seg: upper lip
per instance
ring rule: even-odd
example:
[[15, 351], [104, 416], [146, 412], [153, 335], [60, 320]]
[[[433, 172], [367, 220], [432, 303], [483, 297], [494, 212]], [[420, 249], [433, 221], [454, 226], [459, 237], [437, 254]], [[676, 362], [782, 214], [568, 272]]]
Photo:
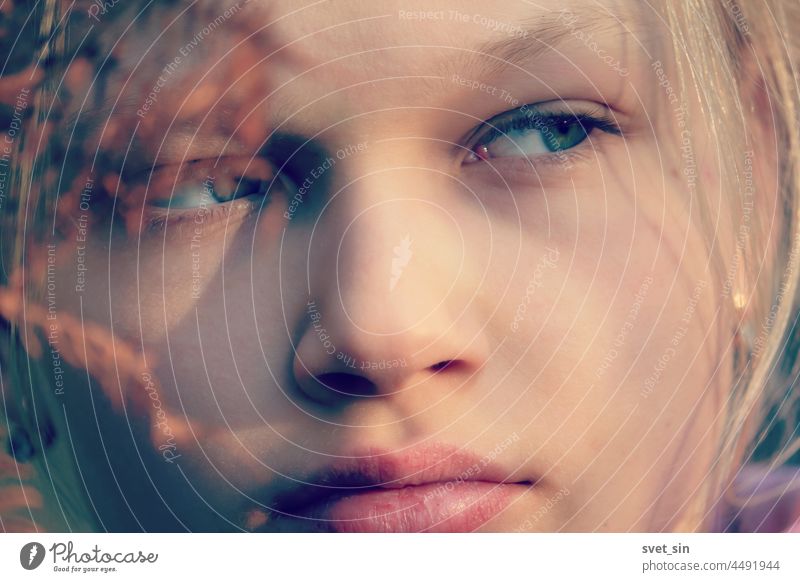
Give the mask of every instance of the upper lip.
[[327, 501], [376, 489], [393, 489], [442, 482], [481, 481], [486, 482], [532, 484], [532, 480], [509, 480], [512, 472], [491, 458], [445, 444], [438, 444], [395, 451], [372, 448], [359, 455], [342, 456], [338, 460], [311, 474], [307, 479], [297, 480], [273, 497], [271, 510], [281, 514], [295, 515], [304, 508]]

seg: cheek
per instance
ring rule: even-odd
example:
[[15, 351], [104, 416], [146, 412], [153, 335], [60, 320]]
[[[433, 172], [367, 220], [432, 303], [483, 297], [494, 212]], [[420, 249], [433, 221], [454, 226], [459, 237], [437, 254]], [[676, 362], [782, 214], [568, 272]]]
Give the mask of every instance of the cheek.
[[[606, 183], [605, 191], [554, 192], [548, 199], [549, 221], [529, 225], [525, 244], [528, 263], [513, 274], [513, 288], [495, 327], [508, 337], [506, 353], [518, 364], [515, 372], [529, 389], [519, 415], [529, 424], [531, 409], [537, 418], [528, 433], [537, 442], [558, 441], [572, 451], [558, 462], [563, 469], [588, 480], [606, 481], [610, 472], [619, 470], [629, 478], [637, 472], [663, 476], [657, 467], [668, 465], [654, 459], [688, 450], [716, 433], [712, 427], [727, 377], [724, 365], [717, 370], [721, 355], [716, 309], [719, 290], [707, 271], [708, 256], [701, 232], [681, 207], [681, 181], [667, 182], [667, 191], [659, 192], [635, 187], [634, 183]], [[705, 457], [705, 448], [694, 453]]]

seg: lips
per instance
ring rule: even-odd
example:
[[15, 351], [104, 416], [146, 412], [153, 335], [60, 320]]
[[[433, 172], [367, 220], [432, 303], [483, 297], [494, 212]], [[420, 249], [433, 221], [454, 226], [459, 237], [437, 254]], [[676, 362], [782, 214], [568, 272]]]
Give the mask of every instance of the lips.
[[362, 456], [351, 456], [329, 466], [274, 496], [269, 526], [270, 531], [401, 532], [462, 532], [475, 531], [503, 511], [517, 498], [531, 488], [533, 481], [509, 481], [510, 472], [489, 458], [444, 445], [436, 445], [395, 452], [388, 452], [372, 449]]

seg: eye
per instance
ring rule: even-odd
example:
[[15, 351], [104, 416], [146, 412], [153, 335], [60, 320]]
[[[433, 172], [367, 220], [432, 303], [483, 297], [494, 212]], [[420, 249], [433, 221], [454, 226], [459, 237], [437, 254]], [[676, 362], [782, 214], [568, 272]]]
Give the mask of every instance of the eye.
[[286, 191], [285, 177], [276, 174], [271, 163], [262, 158], [221, 158], [214, 160], [203, 160], [154, 168], [144, 187], [145, 205], [149, 226], [162, 227], [169, 224], [188, 220], [205, 224], [226, 217], [243, 216], [257, 209], [277, 191]]
[[200, 208], [212, 204], [224, 204], [235, 200], [253, 196], [265, 196], [271, 182], [262, 179], [244, 176], [233, 176], [233, 179], [218, 179], [208, 175], [201, 183], [196, 177], [177, 185], [170, 198], [163, 198], [152, 200], [153, 207], [168, 208], [175, 210]]
[[528, 158], [557, 154], [574, 148], [586, 140], [593, 131], [598, 129], [616, 135], [621, 135], [621, 131], [617, 125], [600, 106], [591, 107], [584, 111], [558, 103], [559, 110], [548, 104], [526, 105], [512, 111], [504, 113], [484, 123], [473, 140], [465, 163], [473, 163], [496, 158], [529, 157]]
[[275, 176], [272, 165], [268, 161], [261, 158], [236, 158], [230, 157], [211, 160], [199, 160], [181, 164], [161, 166], [155, 169], [149, 179], [148, 196], [148, 204], [157, 208], [166, 208], [177, 211], [200, 208], [204, 206], [223, 204], [250, 197], [267, 195]]

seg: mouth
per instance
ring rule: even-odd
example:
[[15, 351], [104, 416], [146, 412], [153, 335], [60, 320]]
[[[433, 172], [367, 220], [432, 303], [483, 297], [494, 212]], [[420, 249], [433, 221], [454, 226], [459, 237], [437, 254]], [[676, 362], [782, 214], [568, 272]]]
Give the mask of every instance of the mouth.
[[512, 481], [507, 479], [510, 473], [486, 457], [481, 457], [455, 448], [439, 445], [395, 453], [371, 450], [367, 455], [347, 458], [312, 475], [306, 483], [298, 484], [276, 495], [273, 500], [268, 527], [270, 531], [378, 532], [469, 532], [477, 530], [506, 509], [516, 499], [528, 491], [534, 484], [532, 480]]

